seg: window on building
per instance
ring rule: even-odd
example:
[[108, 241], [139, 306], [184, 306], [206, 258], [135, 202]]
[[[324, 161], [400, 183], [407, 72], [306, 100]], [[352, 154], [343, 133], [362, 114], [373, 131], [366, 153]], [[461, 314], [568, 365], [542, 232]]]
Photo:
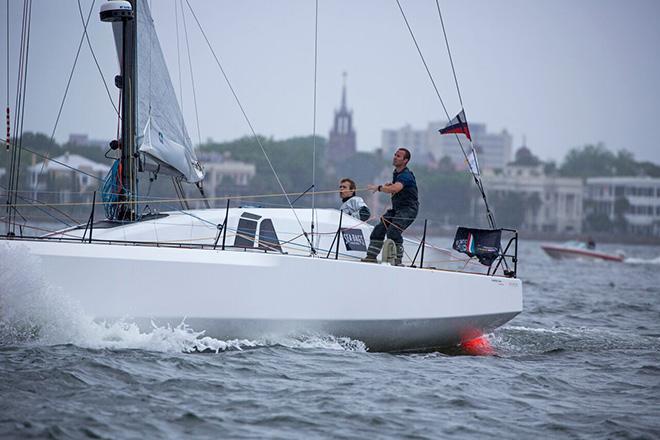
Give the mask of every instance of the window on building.
[[575, 206], [575, 196], [572, 194], [568, 194], [566, 197], [566, 212], [569, 216], [573, 215]]

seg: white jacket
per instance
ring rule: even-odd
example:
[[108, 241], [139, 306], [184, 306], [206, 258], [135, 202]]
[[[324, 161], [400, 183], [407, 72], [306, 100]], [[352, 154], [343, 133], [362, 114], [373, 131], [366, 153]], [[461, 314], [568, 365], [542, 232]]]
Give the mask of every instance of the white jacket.
[[363, 221], [367, 220], [370, 216], [370, 211], [368, 207], [362, 198], [358, 196], [353, 196], [341, 204], [340, 210], [345, 213], [355, 218]]

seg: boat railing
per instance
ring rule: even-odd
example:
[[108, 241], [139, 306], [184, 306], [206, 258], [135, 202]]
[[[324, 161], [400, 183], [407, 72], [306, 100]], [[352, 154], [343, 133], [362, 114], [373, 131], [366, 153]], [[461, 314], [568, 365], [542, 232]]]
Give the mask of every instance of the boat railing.
[[[12, 239], [39, 240], [54, 240], [66, 242], [82, 242], [102, 244], [146, 246], [165, 248], [180, 248], [243, 251], [249, 252], [289, 254], [282, 249], [290, 240], [282, 242], [279, 238], [275, 237], [276, 242], [259, 241], [259, 246], [237, 246], [235, 242], [231, 246], [227, 242], [227, 231], [232, 229], [228, 227], [230, 212], [229, 208], [232, 197], [226, 197], [225, 215], [223, 221], [216, 224], [181, 210], [185, 214], [191, 215], [213, 226], [217, 231], [208, 243], [194, 243], [188, 240], [184, 241], [132, 240], [99, 239], [94, 236], [96, 229], [105, 227], [94, 221], [97, 213], [95, 207], [98, 202], [95, 191], [92, 196], [90, 212], [86, 223], [70, 229], [84, 229], [82, 236], [66, 236], [65, 231], [38, 236], [27, 236], [19, 226], [20, 238], [14, 235], [6, 237]], [[413, 268], [457, 271], [494, 276], [517, 277], [518, 234], [516, 230], [503, 228], [500, 231], [509, 233], [508, 241], [504, 249], [487, 269], [476, 271], [465, 270], [468, 263], [480, 264], [473, 259], [458, 259], [450, 254], [448, 261], [441, 261], [442, 264], [447, 264], [451, 267], [437, 267], [438, 261], [425, 262], [426, 254], [431, 250], [449, 251], [426, 241], [429, 221], [424, 219], [422, 236], [405, 240], [417, 246], [414, 256], [407, 254], [408, 267]], [[336, 260], [341, 259], [359, 260], [358, 256], [343, 252], [340, 248], [341, 235], [346, 229], [343, 225], [343, 212], [340, 211], [337, 228], [329, 247], [316, 250], [324, 253], [316, 257]], [[167, 216], [167, 214], [152, 213], [143, 216], [142, 220]], [[236, 236], [241, 234], [240, 229], [232, 232]], [[462, 267], [450, 268], [456, 264]], [[125, 223], [117, 220], [118, 225]], [[247, 240], [256, 244], [256, 240]]]
[[512, 278], [517, 278], [518, 246], [518, 233], [516, 229], [500, 228], [501, 231], [511, 234], [506, 245], [494, 262], [494, 266], [489, 267], [488, 274], [491, 274], [491, 267], [492, 269], [492, 275], [496, 274], [498, 269], [502, 266], [502, 272], [504, 276]]

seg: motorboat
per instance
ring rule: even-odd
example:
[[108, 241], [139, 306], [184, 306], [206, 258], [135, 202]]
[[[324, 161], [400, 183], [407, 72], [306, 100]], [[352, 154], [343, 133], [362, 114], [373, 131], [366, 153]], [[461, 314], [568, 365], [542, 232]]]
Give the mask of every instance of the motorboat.
[[618, 262], [623, 262], [625, 258], [622, 252], [610, 253], [596, 250], [595, 246], [591, 247], [587, 243], [575, 241], [569, 241], [562, 244], [546, 244], [540, 245], [547, 255], [555, 259], [572, 259], [595, 260], [600, 260]]

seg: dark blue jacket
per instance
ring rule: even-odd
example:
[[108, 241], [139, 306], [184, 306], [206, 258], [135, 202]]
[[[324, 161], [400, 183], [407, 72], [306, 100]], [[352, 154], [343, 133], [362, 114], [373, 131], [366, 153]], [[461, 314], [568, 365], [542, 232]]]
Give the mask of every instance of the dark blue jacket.
[[419, 208], [418, 191], [415, 176], [407, 167], [397, 174], [396, 169], [393, 173], [392, 183], [400, 182], [403, 186], [403, 189], [397, 193], [392, 195], [392, 208], [396, 211], [406, 209], [411, 209], [416, 212]]

